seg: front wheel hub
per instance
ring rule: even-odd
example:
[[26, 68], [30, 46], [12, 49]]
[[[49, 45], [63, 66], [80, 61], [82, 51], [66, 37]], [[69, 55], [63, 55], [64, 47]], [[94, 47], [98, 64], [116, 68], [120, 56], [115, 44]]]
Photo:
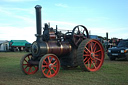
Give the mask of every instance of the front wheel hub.
[[49, 69], [52, 70], [53, 68], [53, 64], [49, 64]]

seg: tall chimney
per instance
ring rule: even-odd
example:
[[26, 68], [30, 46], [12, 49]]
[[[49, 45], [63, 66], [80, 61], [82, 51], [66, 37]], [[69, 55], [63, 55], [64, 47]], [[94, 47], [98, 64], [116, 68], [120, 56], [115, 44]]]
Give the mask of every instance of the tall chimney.
[[36, 12], [36, 25], [37, 31], [36, 38], [37, 36], [37, 41], [42, 42], [42, 36], [41, 38], [42, 31], [41, 18], [41, 8], [43, 8], [39, 5], [37, 5], [35, 6]]
[[106, 36], [107, 46], [106, 45], [108, 51], [108, 32], [106, 32]]

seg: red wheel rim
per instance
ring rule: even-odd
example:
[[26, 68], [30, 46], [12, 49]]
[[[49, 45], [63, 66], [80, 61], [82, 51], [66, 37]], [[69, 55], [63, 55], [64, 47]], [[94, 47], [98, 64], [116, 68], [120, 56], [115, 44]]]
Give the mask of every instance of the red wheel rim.
[[33, 55], [29, 54], [25, 57], [24, 56], [24, 60], [22, 62], [22, 68], [24, 73], [29, 75], [32, 74], [36, 73], [38, 70], [38, 66], [31, 65], [27, 62], [30, 60], [31, 60], [32, 56]]
[[44, 76], [50, 78], [56, 76], [59, 71], [60, 67], [60, 63], [57, 57], [53, 55], [49, 55], [47, 56], [43, 59], [43, 60], [41, 68], [41, 70]]
[[84, 55], [83, 53], [84, 61], [83, 59], [84, 63], [84, 64], [89, 71], [96, 71], [100, 69], [103, 63], [104, 59], [104, 50], [101, 43], [97, 40], [93, 40], [95, 39], [91, 40], [86, 44], [84, 51]]

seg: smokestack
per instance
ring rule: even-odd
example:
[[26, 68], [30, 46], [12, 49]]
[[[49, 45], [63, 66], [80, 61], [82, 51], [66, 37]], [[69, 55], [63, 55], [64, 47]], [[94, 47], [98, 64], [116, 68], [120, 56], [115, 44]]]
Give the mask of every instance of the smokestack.
[[41, 38], [42, 31], [41, 18], [41, 8], [43, 8], [39, 5], [37, 5], [35, 6], [36, 12], [36, 25], [37, 31], [36, 38], [37, 36], [37, 41], [41, 42], [42, 40], [42, 36]]
[[106, 45], [108, 51], [108, 32], [106, 32], [106, 36], [107, 46]]
[[108, 32], [106, 32], [106, 39], [108, 42]]

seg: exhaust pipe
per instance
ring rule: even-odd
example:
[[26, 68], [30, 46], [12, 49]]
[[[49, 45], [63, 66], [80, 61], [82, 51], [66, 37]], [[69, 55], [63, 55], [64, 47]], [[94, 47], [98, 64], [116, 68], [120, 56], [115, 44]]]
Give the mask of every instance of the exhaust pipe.
[[35, 41], [42, 42], [42, 35], [41, 37], [42, 31], [41, 18], [41, 8], [43, 8], [39, 5], [37, 5], [35, 6], [36, 12], [36, 22], [37, 34], [34, 35], [37, 37], [37, 40]]

